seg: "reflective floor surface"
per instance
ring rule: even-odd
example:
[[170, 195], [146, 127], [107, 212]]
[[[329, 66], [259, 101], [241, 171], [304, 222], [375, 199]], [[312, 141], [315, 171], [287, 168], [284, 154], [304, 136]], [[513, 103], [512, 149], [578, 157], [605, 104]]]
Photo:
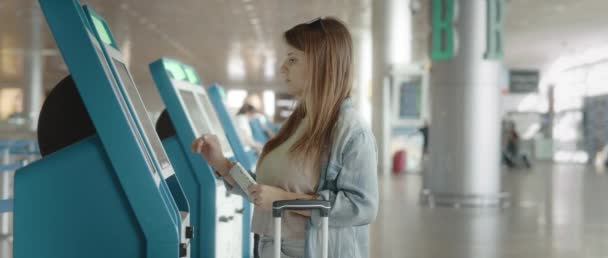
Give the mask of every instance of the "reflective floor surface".
[[[536, 164], [531, 170], [503, 171], [505, 190], [511, 193], [511, 207], [503, 209], [494, 209], [446, 208], [442, 207], [430, 208], [417, 205], [421, 186], [420, 175], [407, 174], [396, 176], [385, 176], [380, 178], [381, 200], [380, 212], [376, 221], [372, 227], [372, 258], [558, 258], [600, 258], [608, 257], [608, 180], [608, 174], [597, 173], [592, 167], [580, 165], [559, 165], [546, 163]], [[0, 258], [11, 258], [12, 254], [6, 249], [7, 237], [0, 240]]]
[[410, 174], [380, 177], [381, 201], [380, 212], [372, 228], [372, 257], [377, 258], [546, 258], [593, 258], [608, 257], [608, 174], [603, 174], [588, 166], [544, 163], [538, 163], [530, 170], [503, 171], [503, 179], [505, 190], [511, 193], [511, 206], [503, 209], [437, 208], [422, 207], [417, 203], [421, 187], [421, 176]]

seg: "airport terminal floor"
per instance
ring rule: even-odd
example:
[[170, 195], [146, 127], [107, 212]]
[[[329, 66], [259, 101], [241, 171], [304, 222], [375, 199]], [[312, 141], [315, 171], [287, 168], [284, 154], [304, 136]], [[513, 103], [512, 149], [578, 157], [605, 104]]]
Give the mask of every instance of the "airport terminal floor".
[[[421, 185], [421, 176], [417, 174], [388, 175], [380, 177], [381, 203], [377, 221], [371, 227], [371, 257], [394, 258], [568, 258], [576, 257], [595, 258], [606, 257], [608, 250], [608, 202], [604, 201], [608, 190], [608, 174], [584, 165], [570, 165], [546, 163], [539, 163], [529, 170], [503, 170], [503, 176], [508, 190], [512, 195], [510, 207], [499, 209], [474, 209], [443, 207], [429, 207], [419, 205], [419, 196]], [[9, 241], [5, 238], [0, 241]]]
[[576, 257], [595, 258], [606, 257], [608, 250], [608, 202], [604, 201], [608, 190], [608, 175], [590, 166], [546, 163], [539, 163], [529, 170], [513, 170], [503, 169], [506, 190], [512, 194], [510, 207], [502, 209], [474, 209], [443, 207], [429, 208], [418, 204], [421, 182], [421, 175], [411, 174], [382, 177], [380, 181], [382, 187], [380, 212], [377, 220], [372, 227], [372, 257], [417, 258], [437, 257], [454, 258], [566, 258]]

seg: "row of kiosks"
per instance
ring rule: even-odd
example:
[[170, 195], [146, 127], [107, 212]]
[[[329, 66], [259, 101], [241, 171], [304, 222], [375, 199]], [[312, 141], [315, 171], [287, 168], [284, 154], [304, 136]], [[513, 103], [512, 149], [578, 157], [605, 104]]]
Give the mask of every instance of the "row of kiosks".
[[[163, 257], [189, 257], [193, 228], [189, 225], [190, 213], [188, 202], [167, 156], [150, 120], [121, 54], [106, 22], [90, 8], [82, 7], [77, 0], [39, 0], [49, 26], [71, 74], [54, 89], [43, 105], [38, 132], [43, 158], [16, 172], [15, 180], [14, 257], [19, 258], [41, 257], [54, 258], [85, 257]], [[81, 119], [72, 119], [71, 115], [79, 115]]]
[[[242, 146], [221, 98], [220, 86], [209, 87], [210, 100], [196, 72], [190, 67], [171, 60], [161, 60], [151, 65], [153, 75], [169, 111], [158, 121], [157, 128], [163, 140], [162, 144], [154, 132], [136, 88], [108, 26], [104, 19], [88, 7], [80, 8], [78, 1], [68, 0], [58, 3], [41, 0], [41, 4], [53, 33], [72, 74], [55, 87], [45, 102], [40, 118], [39, 139], [45, 159], [22, 170], [17, 183], [24, 192], [19, 199], [31, 201], [27, 208], [16, 207], [16, 228], [23, 243], [29, 242], [36, 224], [29, 222], [36, 220], [39, 226], [46, 227], [55, 222], [55, 229], [33, 240], [40, 248], [27, 250], [16, 245], [16, 257], [30, 257], [42, 254], [46, 257], [68, 257], [92, 252], [95, 248], [108, 251], [97, 252], [102, 257], [155, 257], [175, 252], [178, 257], [251, 257], [250, 204], [239, 197], [230, 195], [203, 159], [188, 151], [189, 144], [198, 135], [209, 132], [219, 136], [226, 156], [233, 158], [252, 170], [255, 162]], [[135, 168], [137, 164], [128, 164], [126, 157], [139, 155], [151, 175], [166, 211], [176, 231], [177, 241], [156, 234], [160, 232], [151, 222], [157, 214], [150, 209], [143, 210], [148, 204], [134, 203], [143, 191], [135, 187], [138, 173], [122, 174], [122, 168]], [[64, 166], [91, 166], [90, 173], [100, 170], [110, 170], [105, 173], [71, 175], [67, 172], [52, 176], [53, 180], [39, 171], [77, 171], [63, 169], [55, 164], [59, 159]], [[122, 223], [117, 210], [110, 208], [99, 214], [100, 204], [119, 204], [127, 214], [122, 216], [123, 220], [131, 215], [131, 235], [115, 228]], [[106, 184], [95, 185], [104, 188], [111, 184], [118, 197], [91, 186], [91, 182], [104, 182], [100, 175], [106, 175]], [[77, 153], [85, 152], [92, 146], [105, 155], [83, 158]], [[91, 83], [89, 73], [101, 73], [107, 77], [106, 81]], [[111, 132], [111, 127], [121, 124], [130, 130]], [[49, 213], [63, 219], [53, 221], [40, 218]], [[62, 184], [70, 185], [65, 192], [52, 190]], [[99, 231], [104, 232], [86, 240], [81, 240], [85, 235]], [[72, 48], [80, 43], [89, 44], [82, 50]], [[86, 227], [69, 230], [70, 224], [74, 226], [84, 223]], [[169, 113], [179, 121], [174, 126], [169, 118]], [[68, 248], [70, 240], [83, 244]], [[132, 153], [132, 143], [137, 143], [138, 153]], [[86, 205], [78, 202], [71, 203], [80, 198], [90, 202]], [[115, 112], [103, 113], [104, 104]], [[106, 88], [90, 88], [105, 83]], [[98, 56], [91, 57], [91, 47]], [[20, 217], [27, 210], [31, 216]], [[120, 109], [122, 117], [114, 117]], [[48, 187], [54, 181], [62, 182]], [[131, 142], [120, 140], [130, 138]], [[116, 218], [106, 213], [116, 214]], [[77, 208], [81, 213], [72, 211]]]
[[211, 100], [198, 75], [192, 67], [170, 59], [160, 59], [150, 65], [150, 70], [166, 108], [159, 118], [156, 127], [178, 176], [181, 180], [191, 207], [192, 224], [201, 230], [197, 231], [193, 240], [192, 249], [193, 257], [251, 257], [250, 204], [239, 196], [230, 194], [221, 179], [217, 177], [213, 170], [200, 155], [192, 152], [191, 145], [194, 140], [204, 134], [214, 134], [218, 136], [224, 155], [233, 160], [242, 160], [241, 151], [230, 143], [241, 140], [226, 132], [234, 130], [234, 126], [231, 122], [226, 124], [220, 120]]

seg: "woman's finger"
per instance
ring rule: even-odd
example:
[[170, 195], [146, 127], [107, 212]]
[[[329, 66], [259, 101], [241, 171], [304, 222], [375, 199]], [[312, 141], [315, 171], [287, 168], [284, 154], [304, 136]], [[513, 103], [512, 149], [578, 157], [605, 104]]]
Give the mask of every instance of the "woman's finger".
[[192, 144], [192, 151], [194, 152], [198, 152], [199, 147], [198, 147], [201, 141], [201, 138], [197, 138]]
[[253, 184], [248, 187], [248, 191], [251, 193], [255, 193], [260, 192], [260, 185], [256, 184]]
[[203, 138], [201, 138], [198, 143], [197, 146], [196, 152], [198, 153], [202, 153], [204, 145], [206, 145], [206, 140]]
[[198, 138], [194, 140], [191, 145], [191, 148], [193, 152], [196, 152], [199, 140], [201, 139], [199, 138]]
[[250, 192], [250, 194], [253, 200], [254, 199], [259, 200], [260, 196], [260, 195], [259, 193], [254, 191], [255, 192]]

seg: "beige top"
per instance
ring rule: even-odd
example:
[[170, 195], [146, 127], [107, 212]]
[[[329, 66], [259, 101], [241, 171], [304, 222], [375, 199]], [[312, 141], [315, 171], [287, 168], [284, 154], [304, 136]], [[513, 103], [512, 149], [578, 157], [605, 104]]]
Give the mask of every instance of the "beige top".
[[[256, 181], [261, 184], [276, 186], [290, 192], [309, 194], [315, 193], [317, 187], [319, 176], [319, 171], [315, 171], [301, 159], [294, 159], [289, 156], [289, 150], [298, 139], [303, 132], [305, 127], [305, 122], [302, 122], [294, 134], [282, 144], [267, 154], [259, 163], [256, 170]], [[296, 240], [304, 240], [306, 237], [306, 225], [308, 218], [291, 212], [287, 212], [283, 214], [282, 235], [283, 239]], [[252, 231], [263, 236], [273, 236], [273, 231], [274, 225], [271, 211], [264, 211], [260, 209], [254, 209], [252, 225]]]

